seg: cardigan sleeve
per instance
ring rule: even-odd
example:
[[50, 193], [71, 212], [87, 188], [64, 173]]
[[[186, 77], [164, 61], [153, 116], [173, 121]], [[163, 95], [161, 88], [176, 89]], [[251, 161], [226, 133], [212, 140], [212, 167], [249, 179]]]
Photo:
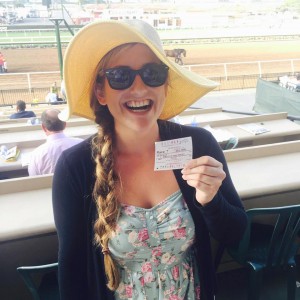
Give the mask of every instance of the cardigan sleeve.
[[199, 204], [195, 198], [194, 199], [197, 206], [201, 210], [210, 233], [215, 239], [227, 245], [233, 244], [240, 240], [245, 230], [247, 223], [247, 216], [240, 198], [235, 188], [231, 178], [226, 160], [222, 150], [213, 136], [210, 136], [208, 145], [209, 145], [207, 156], [208, 154], [223, 164], [223, 168], [226, 174], [226, 177], [223, 181], [219, 190], [211, 202], [204, 206], [204, 207]]
[[203, 222], [198, 222], [199, 219], [204, 219], [208, 231], [213, 238], [226, 245], [230, 245], [239, 241], [242, 237], [247, 225], [247, 216], [240, 198], [236, 190], [232, 181], [223, 151], [216, 140], [210, 132], [200, 127], [194, 127], [176, 124], [171, 122], [163, 121], [159, 121], [161, 138], [164, 140], [191, 136], [193, 144], [193, 158], [197, 158], [203, 156], [211, 156], [223, 164], [223, 168], [227, 176], [223, 181], [219, 190], [211, 202], [202, 207], [195, 198], [195, 189], [188, 185], [182, 177], [181, 170], [173, 170], [181, 190], [186, 200], [196, 225], [203, 226]]
[[59, 244], [59, 253], [58, 257], [59, 265], [59, 284], [61, 300], [110, 300], [114, 299], [113, 294], [106, 286], [106, 277], [104, 267], [103, 256], [99, 248], [94, 244], [94, 232], [93, 228], [96, 215], [96, 206], [92, 196], [92, 193], [95, 181], [94, 172], [95, 166], [91, 155], [90, 138], [83, 142], [64, 151], [57, 164], [53, 180], [53, 204], [55, 224], [57, 229]]
[[86, 266], [85, 251], [86, 237], [84, 227], [83, 200], [82, 192], [74, 174], [72, 173], [65, 154], [63, 153], [57, 163], [53, 179], [52, 197], [53, 203], [54, 218], [58, 236], [59, 244], [58, 263], [59, 261], [59, 284], [61, 299], [65, 300], [72, 299], [84, 299], [86, 288], [86, 280], [84, 276], [85, 264]]

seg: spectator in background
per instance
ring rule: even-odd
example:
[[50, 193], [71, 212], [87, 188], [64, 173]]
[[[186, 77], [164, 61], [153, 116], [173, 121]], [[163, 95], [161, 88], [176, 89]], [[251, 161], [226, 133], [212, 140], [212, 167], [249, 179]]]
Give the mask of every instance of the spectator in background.
[[7, 62], [4, 58], [3, 63], [3, 68], [2, 66], [3, 70], [3, 73], [7, 73], [8, 71]]
[[35, 113], [32, 111], [26, 111], [26, 103], [22, 100], [18, 100], [16, 104], [16, 108], [17, 112], [11, 115], [10, 118], [11, 119], [27, 118], [36, 117]]
[[28, 172], [30, 176], [40, 175], [52, 173], [54, 172], [54, 169], [58, 159], [64, 150], [73, 146], [77, 144], [83, 140], [78, 138], [67, 137], [63, 132], [66, 126], [66, 122], [61, 121], [58, 117], [60, 111], [56, 109], [48, 109], [43, 112], [41, 116], [42, 128], [45, 133], [47, 137], [47, 141], [43, 144], [38, 147], [32, 152], [30, 162], [28, 168]]
[[63, 101], [64, 101], [64, 99], [59, 97], [58, 87], [57, 86], [56, 82], [53, 82], [55, 83], [51, 86], [50, 91], [46, 96], [44, 101], [52, 104], [58, 104]]
[[3, 55], [0, 51], [0, 73], [3, 73], [4, 71], [4, 62], [5, 60]]
[[55, 103], [58, 102], [58, 98], [57, 94], [50, 91], [46, 96], [45, 98], [45, 102], [51, 103]]

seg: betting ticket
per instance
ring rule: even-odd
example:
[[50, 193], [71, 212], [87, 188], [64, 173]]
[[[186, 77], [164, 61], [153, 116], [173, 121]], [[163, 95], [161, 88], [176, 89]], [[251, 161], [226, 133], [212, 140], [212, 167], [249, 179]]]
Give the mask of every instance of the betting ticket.
[[155, 171], [162, 170], [182, 169], [187, 162], [192, 159], [192, 151], [193, 153], [192, 145], [192, 141], [191, 137], [182, 138], [164, 141], [158, 142], [155, 143], [155, 164], [154, 169]]

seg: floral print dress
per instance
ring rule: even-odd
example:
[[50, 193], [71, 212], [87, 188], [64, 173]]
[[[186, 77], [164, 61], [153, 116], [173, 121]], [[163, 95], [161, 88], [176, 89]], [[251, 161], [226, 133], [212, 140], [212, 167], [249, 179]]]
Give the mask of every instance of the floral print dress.
[[115, 293], [115, 299], [152, 300], [191, 300], [200, 299], [200, 287], [193, 246], [195, 237], [195, 230], [193, 221], [188, 208], [183, 198], [181, 191], [179, 190], [157, 205], [149, 209], [142, 208], [128, 205], [122, 205], [121, 212], [117, 225], [116, 231], [114, 235], [110, 240], [109, 247], [112, 256], [119, 266], [121, 282]]

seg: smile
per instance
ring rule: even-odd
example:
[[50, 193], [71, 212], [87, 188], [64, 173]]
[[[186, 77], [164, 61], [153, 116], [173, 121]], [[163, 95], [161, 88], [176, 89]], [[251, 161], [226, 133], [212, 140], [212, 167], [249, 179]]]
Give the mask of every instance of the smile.
[[151, 108], [152, 104], [152, 101], [150, 100], [144, 100], [142, 101], [130, 101], [125, 103], [126, 107], [131, 110], [134, 111], [145, 111]]

